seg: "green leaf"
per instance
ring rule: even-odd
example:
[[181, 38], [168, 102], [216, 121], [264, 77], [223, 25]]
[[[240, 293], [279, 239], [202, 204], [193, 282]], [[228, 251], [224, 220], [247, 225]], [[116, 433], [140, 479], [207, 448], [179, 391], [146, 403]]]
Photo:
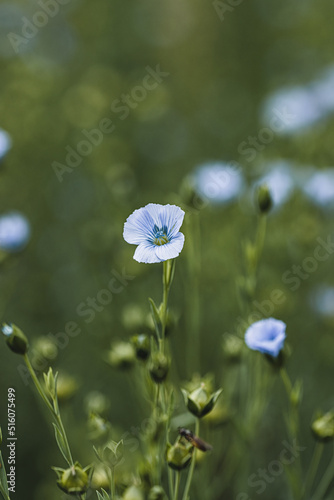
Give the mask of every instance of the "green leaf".
[[55, 431], [55, 436], [58, 447], [64, 458], [70, 467], [72, 465], [67, 455], [66, 446], [63, 436], [58, 426], [54, 423], [53, 424]]
[[101, 489], [102, 493], [102, 494], [97, 491], [98, 500], [110, 500], [111, 498], [103, 488], [102, 491]]
[[158, 339], [160, 339], [162, 335], [162, 327], [160, 315], [159, 310], [154, 301], [152, 300], [154, 299], [149, 298], [150, 305], [152, 317], [154, 322], [156, 332]]
[[102, 458], [100, 453], [98, 449], [94, 446], [93, 445], [93, 450], [98, 460], [102, 463], [104, 463], [104, 462], [103, 458]]

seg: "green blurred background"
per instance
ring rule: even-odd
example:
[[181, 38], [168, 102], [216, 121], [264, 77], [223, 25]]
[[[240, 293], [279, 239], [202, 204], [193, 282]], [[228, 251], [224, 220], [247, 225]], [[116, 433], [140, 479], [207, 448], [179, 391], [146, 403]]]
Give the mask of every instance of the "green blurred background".
[[[84, 397], [88, 391], [98, 389], [110, 398], [109, 418], [117, 426], [126, 430], [142, 421], [143, 415], [133, 402], [133, 390], [129, 381], [102, 361], [112, 339], [126, 339], [132, 331], [123, 324], [132, 303], [148, 314], [147, 296], [160, 299], [160, 266], [137, 264], [132, 258], [134, 248], [122, 241], [124, 219], [135, 209], [148, 203], [177, 203], [180, 183], [196, 166], [209, 160], [238, 161], [249, 186], [263, 174], [267, 162], [282, 159], [293, 161], [301, 174], [305, 165], [320, 169], [333, 165], [334, 118], [329, 115], [299, 132], [276, 136], [251, 162], [240, 152], [240, 143], [262, 130], [261, 107], [268, 94], [286, 86], [306, 86], [334, 63], [333, 2], [247, 0], [234, 7], [198, 0], [93, 0], [71, 0], [65, 5], [58, 4], [59, 12], [15, 53], [7, 34], [22, 34], [23, 16], [31, 21], [41, 7], [33, 0], [0, 2], [0, 126], [11, 134], [14, 146], [0, 166], [0, 212], [16, 209], [24, 213], [31, 223], [32, 237], [26, 249], [2, 262], [0, 291], [2, 320], [18, 323], [33, 342], [38, 336], [63, 332], [67, 321], [75, 321], [83, 331], [61, 350], [54, 366], [76, 376], [80, 387], [70, 404], [64, 406], [65, 419], [76, 454], [90, 460], [90, 444], [82, 444], [85, 431]], [[282, 289], [288, 298], [274, 313], [286, 322], [293, 356], [288, 365], [293, 379], [300, 374], [304, 379], [303, 427], [306, 463], [313, 447], [308, 427], [315, 409], [333, 407], [334, 314], [325, 318], [310, 308], [310, 293], [318, 284], [334, 285], [332, 257], [321, 263], [294, 293], [282, 281], [282, 274], [313, 254], [319, 236], [326, 238], [333, 230], [333, 215], [313, 206], [297, 188], [286, 205], [269, 217], [267, 238], [261, 263], [257, 299], [265, 300], [273, 288]], [[221, 340], [224, 332], [234, 332], [239, 312], [235, 280], [242, 272], [241, 244], [245, 237], [254, 237], [256, 215], [246, 195], [225, 208], [206, 208], [200, 213], [202, 262], [200, 280], [202, 354], [200, 372], [214, 371], [218, 378], [222, 369]], [[20, 360], [3, 345], [0, 351], [0, 422], [5, 429], [7, 388], [14, 387], [17, 392], [17, 498], [29, 500], [61, 498], [61, 492], [56, 490], [50, 464], [62, 465], [50, 430], [30, 388], [26, 388], [17, 370]], [[180, 318], [171, 340], [180, 378], [192, 378], [184, 361], [186, 346], [184, 308], [189, 290], [183, 253], [178, 260], [171, 302]], [[104, 118], [112, 119], [115, 129], [71, 172], [65, 172], [61, 183], [52, 168], [54, 161], [65, 164], [66, 146], [74, 148], [84, 139], [82, 131], [95, 129]], [[78, 305], [107, 286], [114, 270], [123, 271], [135, 277], [89, 325], [77, 313]], [[158, 67], [170, 74], [122, 119], [110, 106], [143, 82], [148, 68]], [[277, 388], [254, 455], [255, 470], [276, 439], [270, 429], [282, 418], [281, 391]], [[271, 487], [270, 498], [281, 499], [277, 482]]]

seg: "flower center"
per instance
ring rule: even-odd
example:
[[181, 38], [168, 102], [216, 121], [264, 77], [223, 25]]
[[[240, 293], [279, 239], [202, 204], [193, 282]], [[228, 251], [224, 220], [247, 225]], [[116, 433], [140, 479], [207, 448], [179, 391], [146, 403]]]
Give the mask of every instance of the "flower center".
[[169, 240], [167, 234], [166, 228], [160, 229], [159, 230], [156, 226], [155, 229], [153, 243], [158, 246], [161, 246], [167, 243], [169, 243]]

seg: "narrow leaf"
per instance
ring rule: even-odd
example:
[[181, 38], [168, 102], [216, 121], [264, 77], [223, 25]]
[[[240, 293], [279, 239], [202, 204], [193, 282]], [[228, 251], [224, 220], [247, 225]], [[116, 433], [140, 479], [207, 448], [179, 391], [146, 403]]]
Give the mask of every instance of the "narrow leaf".
[[55, 431], [55, 436], [58, 447], [64, 458], [68, 464], [69, 465], [71, 465], [71, 463], [67, 455], [66, 446], [61, 432], [57, 425], [54, 422], [53, 424]]

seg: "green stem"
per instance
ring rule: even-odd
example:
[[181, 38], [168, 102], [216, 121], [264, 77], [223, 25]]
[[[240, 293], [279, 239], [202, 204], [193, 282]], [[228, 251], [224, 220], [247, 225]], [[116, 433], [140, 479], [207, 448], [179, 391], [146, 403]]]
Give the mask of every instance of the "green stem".
[[181, 476], [180, 471], [176, 471], [175, 476], [175, 482], [174, 493], [173, 500], [178, 500], [178, 496], [180, 483]]
[[45, 393], [41, 384], [32, 366], [29, 358], [27, 354], [24, 355], [24, 360], [31, 376], [35, 386], [38, 392], [48, 409], [50, 411], [55, 422], [57, 424], [62, 435], [66, 450], [66, 455], [67, 461], [70, 466], [73, 466], [74, 464], [66, 433], [65, 429], [63, 425], [58, 406], [57, 398], [55, 398], [55, 407], [51, 404]]
[[[280, 370], [280, 374], [288, 397], [289, 405], [289, 412], [288, 431], [292, 440], [298, 441], [299, 415], [298, 411], [298, 407], [293, 403], [291, 398], [293, 390], [293, 386], [291, 381], [285, 368], [283, 366]], [[300, 456], [299, 454], [296, 460], [296, 465], [294, 471], [292, 475], [288, 475], [292, 492], [295, 499], [298, 500], [302, 498], [303, 494], [302, 468], [301, 465]]]
[[5, 490], [3, 488], [1, 484], [0, 485], [0, 492], [2, 495], [4, 499], [5, 500], [10, 500], [10, 498], [7, 494]]
[[169, 492], [169, 496], [171, 499], [174, 495], [173, 475], [173, 473], [172, 468], [168, 467], [168, 476]]
[[333, 455], [331, 460], [325, 472], [315, 493], [312, 498], [312, 500], [322, 500], [328, 489], [334, 477], [334, 447], [333, 450]]
[[[195, 466], [196, 458], [196, 448], [194, 448], [189, 471], [186, 484], [183, 495], [182, 500], [188, 500], [188, 497], [190, 488], [192, 481]], [[195, 435], [199, 436], [199, 432], [200, 422], [199, 418], [196, 418], [195, 427]]]
[[39, 394], [49, 410], [52, 414], [54, 418], [55, 414], [54, 409], [49, 400], [45, 394], [43, 389], [30, 362], [29, 358], [27, 354], [24, 355], [24, 360], [31, 376], [35, 386]]
[[111, 499], [114, 500], [115, 498], [115, 477], [114, 470], [113, 468], [109, 468], [109, 475], [110, 487]]
[[312, 458], [307, 475], [304, 490], [305, 500], [309, 497], [311, 492], [314, 479], [318, 470], [321, 458], [323, 453], [324, 447], [324, 443], [320, 442], [317, 442], [315, 446]]
[[267, 217], [265, 214], [261, 214], [259, 220], [257, 231], [256, 235], [255, 244], [257, 251], [257, 253], [256, 268], [257, 266], [263, 250], [266, 232], [267, 221]]

